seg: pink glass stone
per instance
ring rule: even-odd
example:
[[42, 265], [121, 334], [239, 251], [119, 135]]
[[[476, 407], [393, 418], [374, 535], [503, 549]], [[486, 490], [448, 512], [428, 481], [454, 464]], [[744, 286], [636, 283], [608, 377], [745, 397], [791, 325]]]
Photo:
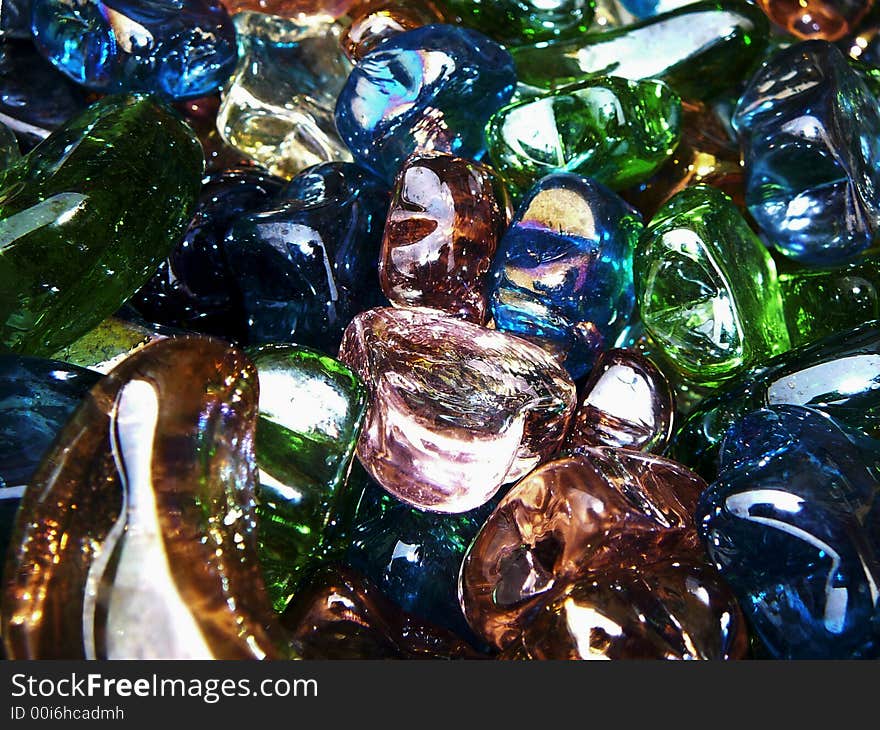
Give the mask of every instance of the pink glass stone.
[[358, 458], [373, 478], [393, 495], [421, 509], [450, 513], [465, 512], [487, 502], [503, 484], [518, 479], [558, 450], [575, 407], [575, 386], [566, 371], [544, 350], [517, 337], [452, 318], [430, 309], [382, 308], [360, 313], [346, 329], [338, 356], [366, 382], [371, 396], [366, 423], [358, 443]]

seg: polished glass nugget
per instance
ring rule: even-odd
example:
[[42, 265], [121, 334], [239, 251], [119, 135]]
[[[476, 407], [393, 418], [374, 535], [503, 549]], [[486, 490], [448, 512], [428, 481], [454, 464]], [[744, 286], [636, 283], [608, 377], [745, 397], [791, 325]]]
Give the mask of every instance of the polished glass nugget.
[[596, 74], [611, 74], [630, 79], [663, 79], [685, 99], [707, 99], [735, 85], [760, 57], [767, 43], [769, 24], [761, 10], [744, 2], [722, 0], [718, 2], [699, 2], [642, 21], [603, 32], [597, 31], [569, 40], [549, 41], [512, 49], [519, 79], [522, 83], [549, 89], [562, 87]]
[[831, 418], [813, 409], [790, 405], [780, 405], [752, 412], [730, 428], [722, 446], [720, 476], [701, 497], [696, 515], [707, 550], [738, 598], [769, 655], [775, 658], [798, 659], [877, 658], [880, 654], [880, 603], [877, 588], [880, 578], [880, 501], [876, 498], [880, 490], [876, 466], [880, 453], [880, 442], [841, 429]]
[[728, 197], [714, 188], [695, 186], [676, 194], [654, 217], [637, 246], [634, 261], [636, 288], [642, 319], [647, 329], [664, 353], [682, 373], [691, 379], [706, 384], [720, 383], [744, 368], [788, 349], [789, 341], [775, 267], [767, 251]]
[[354, 68], [336, 102], [336, 127], [357, 161], [390, 182], [394, 179], [403, 161], [416, 150], [449, 152], [467, 158], [476, 158], [484, 152], [483, 128], [491, 115], [511, 99], [517, 81], [511, 55], [501, 46], [478, 32], [454, 26], [438, 24], [423, 27], [394, 36], [363, 57]]
[[579, 36], [589, 29], [595, 13], [596, 0], [437, 0], [438, 4], [467, 27], [474, 28], [509, 46], [514, 46], [557, 38], [567, 38]]
[[333, 511], [349, 472], [366, 407], [366, 391], [360, 379], [338, 361], [314, 351], [292, 345], [256, 347], [248, 352], [258, 371], [260, 386], [259, 416], [256, 435], [256, 453], [260, 477], [257, 514], [260, 558], [271, 599], [277, 610], [284, 610], [310, 560], [320, 559], [328, 543]]
[[59, 70], [81, 85], [102, 93], [133, 91], [157, 93], [172, 99], [194, 98], [213, 93], [223, 84], [234, 66], [236, 57], [235, 29], [228, 13], [217, 0], [39, 0], [33, 0], [32, 31], [36, 46]]
[[88, 391], [101, 378], [98, 373], [54, 360], [5, 354], [0, 356], [0, 555], [6, 553], [18, 506], [26, 488], [44, 455], [63, 426]]
[[641, 216], [613, 192], [595, 181], [572, 174], [560, 173], [545, 177], [528, 193], [501, 243], [494, 270], [494, 285], [490, 301], [496, 329], [529, 338], [555, 354], [575, 379], [586, 375], [599, 353], [612, 347], [629, 323], [635, 307], [632, 264], [634, 248], [643, 229]]
[[790, 351], [743, 372], [727, 384], [715, 395], [702, 401], [675, 435], [671, 447], [672, 456], [690, 465], [711, 482], [718, 474], [718, 449], [728, 429], [747, 414], [766, 405], [788, 404], [808, 407], [825, 412], [846, 427], [858, 430], [880, 440], [880, 323], [872, 320], [852, 330], [839, 332], [819, 341]]
[[361, 376], [369, 390], [370, 404], [358, 447], [358, 458], [373, 478], [393, 495], [421, 509], [449, 513], [465, 512], [486, 503], [504, 484], [515, 481], [555, 452], [566, 432], [575, 404], [575, 386], [565, 370], [545, 350], [520, 338], [463, 321], [426, 308], [378, 308], [357, 315], [345, 331], [338, 357]]
[[141, 350], [99, 381], [78, 407], [39, 466], [19, 510], [0, 608], [0, 626], [11, 658], [148, 659], [212, 659], [282, 658], [287, 652], [265, 590], [257, 558], [253, 489], [257, 480], [252, 447], [259, 392], [255, 367], [242, 353], [216, 340], [193, 337], [163, 340]]
[[352, 67], [339, 45], [340, 28], [335, 24], [326, 22], [303, 26], [285, 25], [283, 39], [276, 38], [276, 27], [262, 18], [240, 20], [239, 15], [236, 19], [240, 49], [238, 65], [224, 89], [216, 123], [223, 140], [276, 175], [290, 179], [306, 167], [328, 161], [350, 161], [351, 156], [336, 131], [333, 116], [334, 103]]
[[196, 205], [204, 165], [202, 151], [193, 131], [169, 109], [141, 94], [101, 99], [69, 122], [0, 177], [0, 344], [19, 353], [48, 356], [77, 339], [119, 308], [149, 278], [185, 230]]
[[681, 121], [681, 102], [677, 95], [663, 82], [653, 80], [633, 81], [612, 76], [595, 78], [536, 99], [527, 99], [502, 108], [489, 120], [486, 132], [489, 157], [515, 194], [520, 195], [541, 177], [552, 172], [573, 172], [596, 180], [616, 190], [641, 182], [654, 173], [672, 153], [679, 141]]
[[796, 346], [816, 341], [833, 334], [851, 329], [871, 320], [880, 319], [880, 261], [876, 255], [858, 258], [854, 263], [840, 267], [817, 269], [800, 269], [780, 275], [779, 280], [782, 292], [786, 319], [792, 344]]
[[[0, 118], [16, 135], [22, 152], [27, 152], [78, 113], [86, 107], [86, 92], [59, 72], [37, 52], [30, 40], [14, 40], [4, 37], [0, 46]], [[6, 11], [7, 5], [4, 1], [0, 18]]]
[[741, 139], [747, 177], [747, 201], [750, 211], [770, 242], [785, 255], [806, 264], [828, 266], [848, 261], [876, 243], [880, 229], [880, 116], [877, 99], [838, 48], [825, 41], [808, 41], [780, 50], [754, 75], [740, 100], [732, 121]]
[[406, 161], [398, 177], [386, 222], [379, 264], [380, 283], [385, 294], [393, 304], [435, 308], [480, 324], [485, 323], [488, 315], [488, 297], [491, 284], [490, 272], [493, 258], [508, 221], [508, 197], [496, 174], [487, 166], [447, 154], [436, 153], [415, 153]]

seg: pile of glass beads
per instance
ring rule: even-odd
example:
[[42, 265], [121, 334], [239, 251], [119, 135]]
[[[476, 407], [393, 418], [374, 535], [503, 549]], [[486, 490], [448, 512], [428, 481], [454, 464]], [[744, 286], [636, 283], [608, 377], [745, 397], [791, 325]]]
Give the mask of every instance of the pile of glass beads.
[[721, 659], [877, 658], [880, 653], [880, 15], [868, 0], [184, 0], [1, 0], [0, 5], [0, 432], [0, 633], [7, 658]]

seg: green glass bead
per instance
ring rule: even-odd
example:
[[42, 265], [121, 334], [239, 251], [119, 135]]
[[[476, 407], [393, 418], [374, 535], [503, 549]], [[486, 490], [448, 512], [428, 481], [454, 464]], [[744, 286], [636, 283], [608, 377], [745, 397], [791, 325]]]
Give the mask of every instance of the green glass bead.
[[0, 345], [17, 352], [46, 357], [77, 339], [113, 313], [145, 283], [185, 231], [195, 208], [204, 166], [203, 151], [194, 133], [176, 114], [146, 95], [103, 98], [66, 124], [0, 176]]
[[282, 611], [292, 596], [306, 566], [332, 545], [335, 549], [344, 550], [330, 523], [339, 493], [348, 476], [366, 408], [366, 390], [359, 378], [340, 362], [312, 350], [292, 345], [272, 345], [249, 350], [249, 355], [258, 369], [260, 385], [259, 416], [256, 435], [256, 453], [260, 479], [258, 494], [258, 541], [260, 558], [271, 599], [276, 610]]
[[571, 38], [587, 32], [594, 18], [596, 4], [593, 0], [492, 0], [436, 0], [436, 4], [442, 8], [448, 17], [467, 27], [478, 30], [497, 41], [512, 46], [557, 38]]
[[684, 375], [698, 383], [714, 385], [733, 376], [742, 369], [788, 349], [789, 339], [783, 315], [782, 301], [775, 266], [767, 250], [750, 228], [730, 198], [715, 188], [696, 186], [679, 192], [660, 209], [644, 233], [636, 250], [634, 262], [637, 295], [644, 325], [665, 354]]
[[779, 280], [782, 292], [786, 320], [793, 347], [812, 342], [832, 334], [853, 328], [869, 320], [880, 319], [880, 261], [875, 255], [843, 267], [828, 269], [806, 269], [780, 275]]
[[515, 195], [523, 193], [542, 177], [553, 172], [571, 172], [592, 178], [615, 190], [626, 188], [650, 177], [673, 152], [678, 143], [681, 130], [681, 100], [664, 82], [654, 80], [634, 81], [616, 77], [598, 77], [539, 98], [523, 100], [502, 108], [490, 120], [487, 126], [487, 146], [491, 160]]
[[658, 78], [668, 82], [684, 99], [708, 99], [731, 87], [743, 78], [760, 57], [767, 44], [769, 23], [761, 10], [744, 2], [725, 0], [718, 2], [699, 2], [629, 25], [604, 32], [592, 32], [575, 39], [544, 42], [512, 49], [520, 82], [549, 89], [558, 88], [578, 81], [589, 75], [612, 74], [631, 79]]

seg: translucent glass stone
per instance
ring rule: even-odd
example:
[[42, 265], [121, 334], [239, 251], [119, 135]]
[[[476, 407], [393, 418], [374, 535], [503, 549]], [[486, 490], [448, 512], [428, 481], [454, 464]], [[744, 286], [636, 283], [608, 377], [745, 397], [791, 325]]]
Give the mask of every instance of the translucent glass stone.
[[645, 231], [636, 250], [634, 266], [641, 317], [647, 329], [668, 358], [689, 378], [705, 384], [719, 383], [748, 366], [767, 359], [789, 348], [789, 338], [783, 315], [782, 302], [774, 264], [765, 247], [753, 232], [729, 198], [714, 188], [695, 186], [677, 194], [661, 208]]
[[351, 160], [351, 156], [337, 133], [333, 118], [334, 105], [352, 66], [340, 48], [340, 27], [330, 22], [308, 26], [285, 26], [289, 35], [282, 42], [272, 37], [273, 27], [236, 16], [236, 25], [239, 29], [240, 60], [225, 88], [217, 118], [217, 126], [224, 141], [250, 157], [276, 175], [291, 178], [303, 169], [322, 162]]
[[362, 377], [370, 392], [370, 406], [358, 446], [358, 458], [373, 478], [390, 493], [418, 508], [440, 512], [462, 513], [486, 503], [504, 484], [516, 480], [554, 452], [562, 440], [574, 407], [574, 382], [549, 353], [525, 340], [425, 309], [372, 309], [355, 317], [345, 333], [338, 357]]

